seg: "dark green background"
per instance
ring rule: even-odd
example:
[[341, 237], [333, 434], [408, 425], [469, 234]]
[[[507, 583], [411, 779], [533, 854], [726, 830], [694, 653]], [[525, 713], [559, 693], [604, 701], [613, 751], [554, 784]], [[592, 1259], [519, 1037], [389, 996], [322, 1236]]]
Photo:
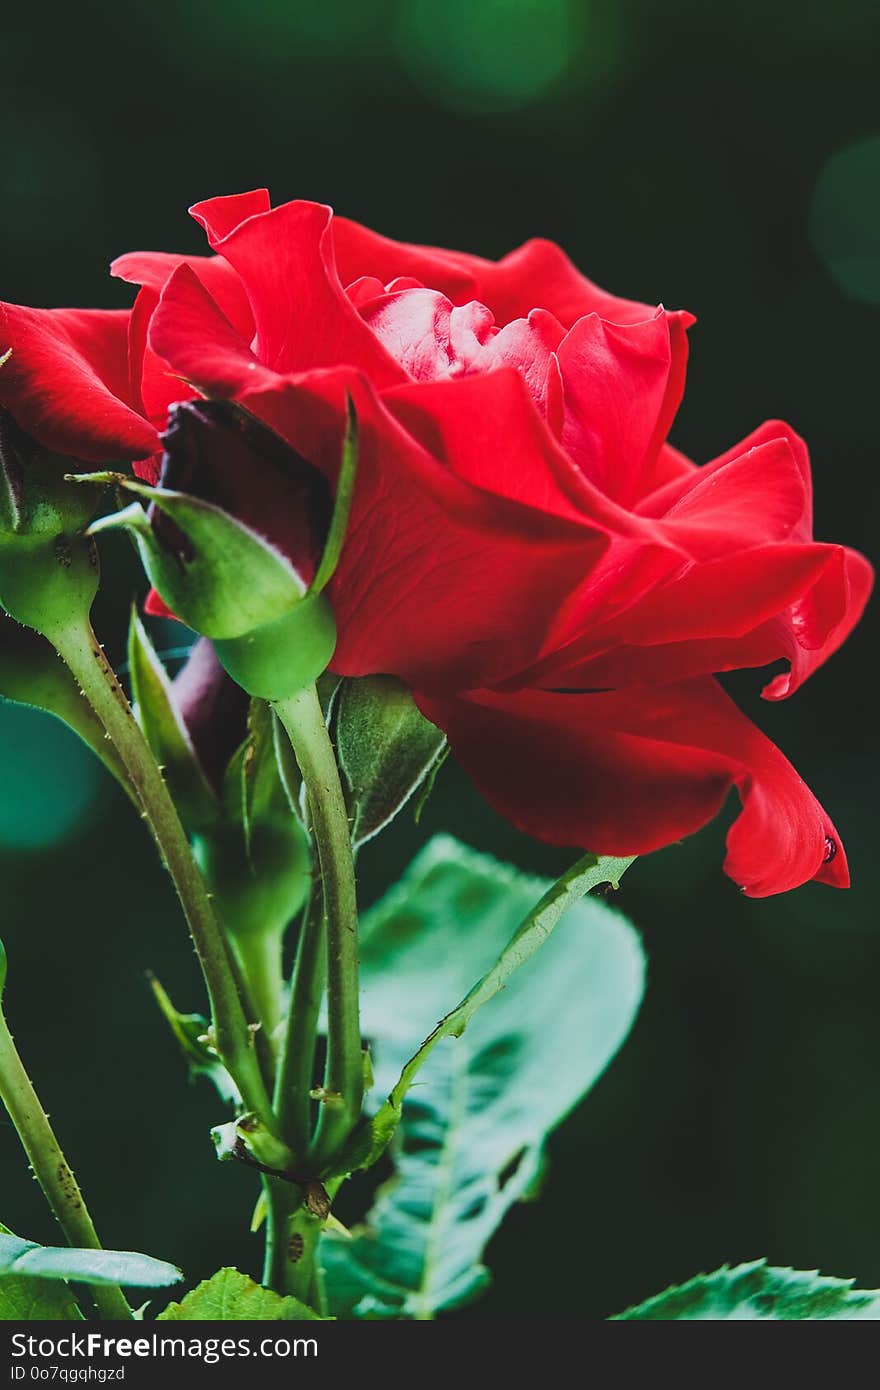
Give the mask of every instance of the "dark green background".
[[[105, 262], [128, 248], [200, 249], [185, 206], [200, 197], [268, 183], [275, 199], [317, 197], [389, 234], [497, 255], [534, 233], [557, 238], [592, 277], [620, 293], [695, 310], [689, 392], [672, 437], [699, 460], [714, 456], [769, 414], [787, 417], [812, 445], [819, 535], [876, 553], [878, 333], [880, 329], [880, 126], [874, 0], [713, 6], [680, 0], [565, 4], [565, 0], [328, 0], [306, 6], [288, 0], [158, 1], [134, 10], [88, 1], [68, 10], [17, 6], [6, 16], [1, 174], [2, 297], [31, 304], [125, 304], [125, 288], [105, 278]], [[755, 673], [737, 681], [736, 693], [785, 750], [834, 816], [849, 851], [855, 886], [847, 895], [812, 886], [777, 900], [745, 901], [721, 874], [722, 825], [634, 867], [618, 900], [643, 932], [651, 958], [649, 998], [623, 1054], [553, 1143], [554, 1166], [541, 1204], [516, 1210], [490, 1252], [496, 1287], [471, 1316], [600, 1317], [701, 1269], [758, 1256], [880, 1283], [877, 995], [880, 969], [876, 700], [871, 674], [876, 627], [870, 614], [858, 637], [788, 705], [759, 706]], [[8, 1014], [34, 1076], [89, 1194], [105, 1241], [178, 1260], [194, 1278], [229, 1260], [256, 1272], [257, 1241], [245, 1233], [254, 1187], [247, 1173], [215, 1165], [206, 1131], [220, 1116], [210, 1089], [190, 1088], [144, 986], [143, 969], [154, 967], [184, 1009], [201, 1006], [195, 968], [171, 894], [137, 820], [107, 779], [94, 788], [77, 750], [41, 716], [0, 710], [3, 931], [11, 956]], [[360, 885], [369, 901], [432, 828], [448, 828], [525, 866], [554, 871], [571, 858], [526, 842], [488, 814], [463, 779], [448, 769], [418, 833], [408, 824], [364, 853]], [[0, 1127], [0, 1217], [25, 1236], [51, 1241], [53, 1230], [8, 1127]], [[102, 631], [117, 653], [135, 575], [121, 544], [108, 543], [114, 592], [102, 598]], [[40, 849], [32, 844], [75, 816], [81, 826]]]

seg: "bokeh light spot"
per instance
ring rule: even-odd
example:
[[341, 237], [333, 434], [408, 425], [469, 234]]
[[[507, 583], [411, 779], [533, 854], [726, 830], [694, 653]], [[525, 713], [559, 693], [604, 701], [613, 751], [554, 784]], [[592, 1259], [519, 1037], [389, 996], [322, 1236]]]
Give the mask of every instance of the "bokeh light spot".
[[847, 146], [832, 157], [822, 170], [815, 186], [809, 218], [809, 232], [815, 250], [835, 282], [849, 297], [880, 305], [880, 134]]
[[573, 53], [574, 37], [569, 0], [401, 0], [395, 27], [395, 40], [401, 62], [412, 77], [437, 101], [462, 113], [499, 112], [515, 109], [536, 99], [563, 73]]
[[86, 822], [94, 805], [101, 783], [99, 764], [89, 749], [58, 720], [42, 712], [0, 700], [0, 849], [38, 849], [65, 841]]

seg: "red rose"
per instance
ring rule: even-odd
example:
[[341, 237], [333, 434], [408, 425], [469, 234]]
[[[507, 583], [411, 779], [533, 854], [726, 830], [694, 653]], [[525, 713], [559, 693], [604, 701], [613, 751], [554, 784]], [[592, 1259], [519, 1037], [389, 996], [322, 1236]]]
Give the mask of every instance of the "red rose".
[[[787, 424], [768, 423], [722, 457], [698, 469], [665, 442], [684, 386], [689, 316], [613, 298], [583, 278], [556, 246], [535, 240], [495, 264], [466, 254], [394, 243], [306, 201], [271, 209], [265, 191], [203, 202], [193, 209], [215, 255], [205, 258], [134, 252], [115, 262], [114, 274], [142, 286], [131, 314], [0, 309], [0, 347], [14, 350], [0, 373], [0, 400], [38, 440], [94, 462], [134, 456], [140, 476], [155, 479], [169, 404], [200, 393], [236, 399], [334, 480], [349, 392], [358, 412], [361, 446], [354, 506], [340, 565], [329, 591], [340, 631], [333, 668], [344, 674], [395, 673], [410, 683], [424, 712], [447, 731], [452, 747], [492, 805], [542, 840], [622, 854], [649, 851], [689, 834], [713, 816], [733, 784], [744, 806], [728, 840], [727, 872], [752, 896], [782, 891], [813, 878], [841, 886], [848, 882], [845, 857], [831, 822], [782, 754], [741, 714], [714, 679], [716, 673], [786, 658], [790, 668], [767, 685], [767, 698], [786, 697], [843, 641], [860, 615], [871, 585], [871, 567], [852, 550], [813, 542], [807, 449]], [[241, 485], [253, 526], [256, 496], [243, 469]]]

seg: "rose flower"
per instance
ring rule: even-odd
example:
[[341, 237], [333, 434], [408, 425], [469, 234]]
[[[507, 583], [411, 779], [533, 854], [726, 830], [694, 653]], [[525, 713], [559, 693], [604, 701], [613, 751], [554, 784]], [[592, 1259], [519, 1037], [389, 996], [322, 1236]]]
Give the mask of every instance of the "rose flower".
[[[554, 244], [534, 240], [496, 263], [466, 254], [392, 242], [313, 203], [297, 201], [273, 209], [263, 191], [205, 201], [192, 208], [214, 254], [203, 257], [133, 252], [114, 262], [113, 274], [140, 287], [131, 313], [0, 307], [0, 351], [12, 350], [0, 373], [0, 403], [42, 444], [79, 459], [103, 463], [131, 458], [141, 479], [157, 480], [171, 405], [198, 397], [234, 400], [335, 485], [349, 395], [357, 412], [360, 446], [353, 506], [339, 566], [328, 590], [339, 634], [331, 668], [344, 676], [391, 673], [409, 683], [423, 712], [446, 732], [453, 750], [490, 804], [522, 829], [546, 841], [620, 855], [651, 851], [689, 834], [714, 816], [734, 786], [743, 808], [729, 835], [726, 870], [748, 895], [767, 895], [813, 879], [843, 887], [849, 882], [845, 856], [831, 821], [786, 759], [721, 690], [717, 673], [787, 661], [763, 692], [774, 701], [790, 695], [846, 638], [868, 598], [872, 570], [858, 553], [814, 541], [807, 448], [788, 425], [771, 421], [712, 462], [698, 468], [666, 442], [683, 391], [690, 316], [616, 298], [587, 281]], [[223, 501], [277, 543], [296, 547], [303, 531], [262, 477], [257, 455], [223, 471]]]

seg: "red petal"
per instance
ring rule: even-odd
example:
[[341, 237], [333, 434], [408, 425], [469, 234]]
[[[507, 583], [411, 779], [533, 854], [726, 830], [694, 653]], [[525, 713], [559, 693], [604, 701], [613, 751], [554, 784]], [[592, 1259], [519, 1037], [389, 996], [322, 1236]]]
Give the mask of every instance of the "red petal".
[[548, 431], [530, 399], [527, 388], [519, 373], [507, 367], [485, 376], [471, 376], [399, 387], [385, 393], [382, 401], [430, 453], [451, 472], [486, 491], [507, 497], [539, 510], [577, 519], [589, 518], [612, 530], [629, 520], [613, 514], [605, 499], [584, 487], [582, 479]]
[[[171, 405], [194, 397], [197, 393], [191, 386], [169, 367], [168, 363], [155, 352], [149, 341], [150, 326], [158, 303], [158, 296], [152, 289], [144, 287], [139, 292], [132, 311], [129, 335], [129, 358], [133, 392], [137, 393], [141, 409], [160, 434], [165, 429]], [[161, 447], [150, 459], [142, 461], [135, 466], [135, 473], [147, 482], [156, 483], [161, 470], [162, 454]]]
[[430, 381], [449, 376], [454, 371], [468, 369], [481, 343], [471, 334], [468, 343], [460, 345], [470, 350], [464, 356], [452, 350], [452, 314], [464, 312], [455, 309], [447, 297], [436, 291], [425, 289], [411, 290], [379, 296], [360, 307], [361, 317], [385, 349], [413, 380]]
[[[727, 534], [745, 536], [750, 526], [756, 539], [762, 534], [782, 540], [786, 532], [793, 543], [812, 540], [812, 486], [808, 453], [802, 438], [785, 423], [777, 420], [766, 422], [741, 443], [707, 465], [674, 478], [638, 505], [639, 514], [663, 520], [685, 544], [687, 532], [679, 527], [702, 526], [710, 545], [712, 528], [723, 545]], [[701, 658], [696, 652], [678, 652], [670, 662], [670, 674], [682, 676], [703, 670], [763, 665], [782, 656], [789, 660], [791, 671], [777, 677], [765, 688], [765, 697], [778, 700], [792, 693], [841, 645], [860, 617], [872, 587], [873, 571], [865, 558], [844, 547], [815, 546], [815, 551], [829, 556], [814, 581], [785, 609], [732, 648], [707, 647]]]
[[731, 453], [711, 466], [694, 470], [675, 500], [661, 511], [652, 510], [667, 531], [699, 558], [713, 558], [750, 545], [811, 540], [802, 525], [805, 511], [809, 506], [809, 476], [805, 479], [801, 463], [787, 439], [777, 438]]
[[651, 318], [622, 328], [591, 314], [578, 322], [559, 346], [557, 356], [562, 377], [565, 409], [561, 439], [574, 461], [595, 485], [625, 506], [633, 506], [648, 484], [659, 450], [681, 398], [686, 362], [686, 320], [657, 311]]
[[603, 527], [586, 520], [553, 516], [475, 487], [437, 460], [387, 411], [364, 378], [345, 370], [304, 374], [240, 397], [243, 405], [282, 434], [301, 453], [335, 479], [343, 433], [346, 392], [351, 392], [359, 418], [360, 446], [354, 503], [340, 565], [330, 590], [341, 638], [332, 666], [342, 674], [393, 673], [422, 688], [450, 689], [497, 681], [535, 659], [549, 622], [566, 594], [595, 563], [609, 542]]
[[426, 246], [420, 246], [394, 241], [343, 217], [335, 217], [331, 226], [336, 262], [341, 280], [346, 286], [366, 276], [377, 280], [384, 286], [401, 276], [412, 277], [427, 287], [444, 293], [456, 305], [478, 297], [475, 278], [469, 266], [471, 261], [481, 265], [480, 259]]
[[636, 324], [650, 318], [656, 307], [618, 297], [602, 289], [582, 275], [559, 246], [549, 240], [537, 238], [529, 241], [496, 263], [473, 257], [465, 258], [473, 266], [477, 297], [492, 309], [499, 323], [527, 315], [532, 308], [540, 307], [549, 311], [567, 327], [573, 326], [581, 317], [594, 313], [614, 324]]
[[0, 369], [0, 402], [27, 432], [51, 450], [89, 462], [103, 462], [146, 457], [157, 448], [155, 431], [131, 406], [127, 353], [128, 311], [37, 309], [0, 303], [0, 355], [11, 349], [11, 356]]
[[736, 445], [708, 463], [699, 467], [682, 467], [672, 472], [665, 482], [639, 501], [636, 509], [643, 515], [662, 519], [686, 500], [687, 494], [701, 485], [716, 472], [721, 472], [750, 453], [767, 445], [782, 442], [787, 445], [788, 455], [796, 468], [801, 481], [802, 512], [794, 539], [806, 540], [812, 539], [812, 483], [809, 456], [803, 439], [784, 421], [771, 420], [765, 422]]
[[[664, 487], [668, 484], [690, 476], [697, 471], [697, 465], [666, 441], [661, 447], [651, 474], [646, 478], [647, 498], [653, 497], [655, 491]], [[654, 515], [650, 507], [640, 502], [637, 508], [646, 515]]]
[[225, 314], [245, 338], [250, 340], [254, 332], [254, 322], [246, 292], [238, 274], [222, 256], [185, 256], [168, 253], [146, 252], [131, 252], [117, 258], [111, 265], [111, 274], [117, 278], [152, 290], [158, 298], [174, 272], [182, 264], [189, 268]]
[[[787, 439], [771, 439], [738, 456], [735, 452], [666, 491], [676, 499], [657, 523], [660, 533], [691, 555], [693, 561], [666, 584], [646, 593], [625, 612], [602, 623], [585, 623], [570, 604], [567, 644], [559, 627], [552, 634], [557, 650], [524, 677], [525, 683], [553, 687], [601, 688], [670, 681], [789, 658], [800, 680], [823, 658], [807, 656], [807, 649], [822, 653], [833, 632], [839, 632], [838, 645], [857, 618], [866, 595], [862, 576], [856, 575], [856, 593], [846, 583], [844, 552], [839, 548], [800, 540], [810, 494], [802, 463]], [[774, 681], [773, 693], [784, 693]]]
[[242, 336], [188, 265], [182, 264], [173, 273], [162, 292], [161, 299], [150, 320], [148, 345], [165, 365], [165, 375], [172, 373], [187, 381], [221, 395], [233, 395], [255, 379], [272, 378], [255, 356]]
[[868, 561], [860, 554], [844, 547], [834, 547], [840, 562], [835, 568], [824, 573], [814, 587], [787, 612], [775, 620], [773, 636], [781, 653], [789, 658], [790, 670], [775, 677], [763, 690], [765, 698], [779, 700], [791, 694], [842, 645], [861, 617], [873, 587], [874, 572]]
[[704, 679], [644, 692], [569, 695], [527, 690], [511, 696], [476, 691], [467, 699], [416, 697], [425, 714], [447, 732], [453, 750], [488, 801], [522, 830], [555, 844], [580, 846], [598, 853], [635, 854], [655, 850], [695, 831], [718, 812], [731, 785], [736, 787], [744, 809], [729, 834], [726, 870], [750, 897], [785, 891], [811, 879], [848, 886], [846, 860], [833, 824], [784, 756], [737, 708], [712, 679]]
[[554, 316], [541, 309], [533, 309], [528, 317], [512, 321], [488, 340], [474, 360], [473, 369], [486, 373], [507, 365], [517, 370], [542, 413], [548, 415], [552, 413], [548, 403], [548, 395], [559, 369], [556, 351], [564, 336], [564, 328]]
[[[589, 487], [550, 437], [517, 374], [507, 369], [487, 375], [402, 387], [385, 394], [386, 408], [379, 406], [370, 388], [366, 409], [378, 436], [392, 437], [376, 471], [377, 507], [382, 513], [382, 525], [397, 529], [396, 499], [410, 488], [425, 491], [430, 525], [442, 530], [459, 513], [469, 527], [501, 527], [512, 545], [520, 533], [524, 549], [516, 568], [522, 570], [530, 537], [551, 536], [555, 524], [542, 513], [550, 511], [578, 525], [565, 542], [576, 548], [578, 535], [583, 547], [580, 565], [567, 572], [579, 583], [597, 557], [596, 538], [625, 534], [636, 549], [651, 544], [656, 528], [620, 511]], [[187, 267], [180, 267], [166, 287], [151, 326], [151, 343], [173, 369], [213, 394], [235, 396], [287, 438], [303, 454], [335, 477], [341, 434], [342, 391], [349, 377], [363, 391], [359, 376], [346, 370], [284, 377], [260, 365]], [[339, 416], [309, 398], [314, 390], [321, 401], [329, 393], [339, 409]], [[672, 557], [662, 574], [682, 564], [682, 556], [670, 546]], [[498, 440], [503, 438], [507, 467], [498, 470]], [[538, 633], [524, 634], [524, 644], [534, 651]], [[368, 575], [385, 553], [382, 546], [366, 569]], [[325, 434], [311, 425], [316, 417], [325, 421]], [[406, 434], [388, 413], [388, 408], [408, 427]], [[528, 508], [504, 506], [502, 495]], [[549, 609], [542, 620], [541, 637], [553, 613]], [[493, 503], [483, 490], [500, 494]], [[387, 496], [395, 497], [395, 509], [388, 508]], [[556, 587], [557, 607], [565, 593]]]
[[195, 214], [207, 228], [210, 244], [239, 272], [248, 294], [256, 326], [256, 352], [259, 360], [277, 371], [298, 371], [349, 364], [365, 371], [379, 388], [404, 380], [405, 374], [375, 338], [345, 294], [336, 271], [330, 234], [331, 209], [319, 204], [299, 201], [247, 218], [223, 236], [224, 220], [217, 221], [214, 204], [198, 205]]
[[[118, 258], [111, 266], [111, 273], [119, 278], [142, 286], [132, 311], [129, 338], [130, 387], [132, 396], [158, 431], [164, 430], [167, 421], [169, 408], [173, 403], [192, 398], [195, 393], [154, 350], [148, 340], [151, 319], [163, 291], [178, 268], [185, 265], [214, 303], [245, 339], [253, 338], [254, 323], [246, 293], [238, 275], [222, 257], [190, 257], [164, 253], [132, 252]], [[161, 454], [156, 454], [135, 470], [148, 481], [156, 482], [161, 462]]]
[[[404, 431], [359, 374], [343, 369], [282, 377], [258, 364], [185, 267], [176, 272], [152, 321], [153, 345], [182, 373], [213, 393], [232, 395], [335, 480], [344, 423], [345, 390], [351, 390], [363, 418], [357, 490], [348, 541], [332, 592], [341, 634], [335, 667], [345, 674], [390, 671], [426, 688], [496, 683], [536, 660], [549, 629], [588, 574], [592, 601], [605, 613], [663, 582], [687, 557], [655, 536], [657, 528], [617, 509], [580, 478], [548, 434], [519, 377], [510, 370], [444, 383], [430, 383], [389, 393], [388, 404], [405, 416], [412, 432]], [[492, 495], [479, 484], [498, 487], [498, 473], [481, 474], [502, 436], [515, 466], [506, 474], [511, 496]]]
[[272, 208], [268, 189], [259, 189], [240, 194], [220, 196], [199, 202], [189, 207], [190, 214], [205, 230], [212, 245], [231, 233], [246, 219], [268, 212]]
[[594, 689], [681, 681], [692, 676], [763, 665], [789, 654], [785, 627], [779, 617], [799, 594], [823, 585], [829, 574], [838, 573], [840, 551], [836, 546], [758, 546], [690, 569], [686, 574], [652, 590], [603, 628], [596, 627], [543, 661], [521, 680], [546, 687]]
[[428, 288], [440, 290], [457, 305], [475, 299], [490, 307], [499, 325], [527, 316], [535, 307], [550, 311], [567, 329], [583, 316], [594, 312], [616, 324], [638, 323], [652, 316], [654, 308], [609, 294], [584, 277], [555, 243], [541, 239], [531, 240], [497, 262], [460, 252], [393, 241], [345, 218], [336, 217], [333, 226], [337, 262], [343, 282], [348, 284], [363, 276], [373, 276], [386, 285], [397, 276], [412, 276]]

